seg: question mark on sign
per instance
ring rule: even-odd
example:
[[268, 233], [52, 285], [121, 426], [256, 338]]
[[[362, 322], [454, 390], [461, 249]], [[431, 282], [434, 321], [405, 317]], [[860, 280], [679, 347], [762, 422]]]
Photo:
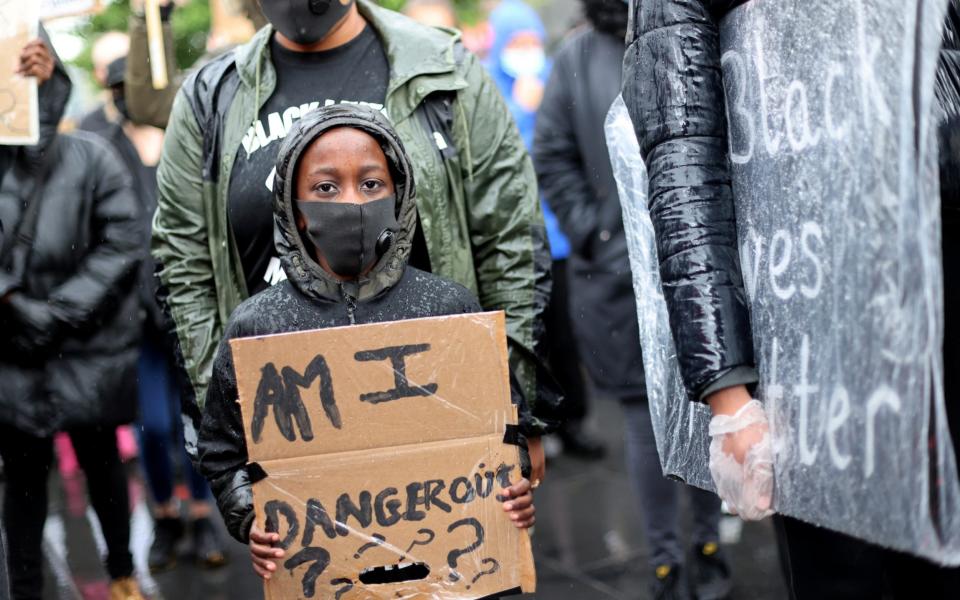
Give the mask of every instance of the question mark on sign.
[[[475, 584], [480, 578], [486, 575], [490, 575], [495, 573], [499, 571], [500, 567], [499, 562], [492, 558], [486, 558], [481, 561], [481, 564], [489, 564], [490, 568], [486, 571], [482, 571], [475, 575], [471, 581], [471, 585]], [[465, 588], [470, 589], [470, 584]]]
[[405, 552], [405, 553], [409, 554], [412, 549], [416, 546], [420, 545], [424, 546], [430, 544], [435, 538], [435, 533], [429, 529], [424, 528], [417, 531], [418, 535], [423, 535], [427, 538], [421, 541], [417, 539], [413, 540], [410, 545]]
[[348, 578], [338, 578], [330, 581], [330, 585], [344, 585], [336, 591], [335, 596], [335, 600], [340, 600], [343, 594], [348, 592], [353, 589], [353, 581]]
[[372, 536], [373, 541], [369, 542], [360, 547], [353, 557], [358, 560], [362, 554], [368, 550], [372, 548], [380, 546], [386, 541], [384, 536], [375, 532]]
[[458, 558], [464, 554], [468, 554], [481, 546], [484, 540], [484, 528], [476, 518], [465, 518], [451, 524], [448, 528], [448, 533], [452, 533], [456, 529], [468, 525], [474, 528], [476, 539], [472, 544], [462, 549], [454, 549], [448, 553], [447, 561], [451, 571], [449, 575], [449, 580], [454, 582], [459, 580], [462, 576], [456, 571]]

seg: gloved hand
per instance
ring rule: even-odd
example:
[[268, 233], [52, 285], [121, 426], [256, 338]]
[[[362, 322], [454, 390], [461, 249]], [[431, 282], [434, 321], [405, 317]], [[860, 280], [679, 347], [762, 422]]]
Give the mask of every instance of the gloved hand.
[[746, 520], [759, 520], [773, 513], [772, 504], [774, 480], [772, 447], [767, 416], [761, 403], [755, 399], [745, 404], [733, 415], [717, 414], [710, 420], [709, 433], [711, 437], [709, 465], [719, 496], [728, 503], [729, 507]]
[[6, 310], [12, 330], [10, 340], [14, 348], [27, 354], [35, 354], [48, 348], [56, 339], [59, 327], [57, 322], [47, 302], [30, 298], [19, 292], [15, 292], [6, 298]]

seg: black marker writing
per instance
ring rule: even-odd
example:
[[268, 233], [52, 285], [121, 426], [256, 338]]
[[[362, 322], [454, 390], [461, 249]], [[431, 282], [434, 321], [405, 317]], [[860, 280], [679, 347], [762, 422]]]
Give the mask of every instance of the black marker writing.
[[292, 442], [297, 439], [294, 421], [303, 441], [312, 441], [313, 433], [310, 418], [301, 396], [300, 388], [309, 388], [316, 379], [320, 378], [320, 400], [326, 415], [334, 427], [338, 429], [342, 426], [340, 414], [336, 404], [330, 371], [323, 356], [318, 354], [310, 363], [303, 375], [286, 365], [279, 374], [273, 362], [265, 365], [261, 370], [261, 377], [255, 397], [252, 424], [252, 436], [255, 443], [260, 442], [265, 420], [272, 405], [277, 427], [285, 439]]
[[361, 362], [390, 360], [394, 373], [394, 388], [386, 391], [366, 393], [360, 396], [361, 401], [375, 404], [397, 400], [402, 398], [423, 397], [435, 394], [438, 388], [437, 383], [431, 383], [420, 386], [411, 385], [407, 378], [405, 370], [405, 357], [414, 354], [430, 351], [430, 344], [416, 344], [412, 345], [396, 346], [373, 350], [357, 352], [354, 360]]

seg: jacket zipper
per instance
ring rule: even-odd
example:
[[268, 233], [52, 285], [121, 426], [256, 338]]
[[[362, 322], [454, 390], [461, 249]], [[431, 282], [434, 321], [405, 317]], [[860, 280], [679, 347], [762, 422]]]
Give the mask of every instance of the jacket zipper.
[[355, 317], [356, 302], [355, 298], [346, 291], [341, 283], [339, 287], [342, 296], [347, 306], [347, 312], [350, 324], [354, 325], [356, 324]]

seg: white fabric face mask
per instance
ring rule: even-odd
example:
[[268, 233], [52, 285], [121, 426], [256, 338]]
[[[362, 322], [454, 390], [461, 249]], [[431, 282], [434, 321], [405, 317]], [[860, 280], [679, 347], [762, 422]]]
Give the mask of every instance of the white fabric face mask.
[[519, 48], [517, 49], [508, 49], [503, 52], [500, 60], [502, 69], [509, 75], [515, 78], [530, 76], [537, 76], [543, 71], [546, 62], [545, 51], [541, 48]]

